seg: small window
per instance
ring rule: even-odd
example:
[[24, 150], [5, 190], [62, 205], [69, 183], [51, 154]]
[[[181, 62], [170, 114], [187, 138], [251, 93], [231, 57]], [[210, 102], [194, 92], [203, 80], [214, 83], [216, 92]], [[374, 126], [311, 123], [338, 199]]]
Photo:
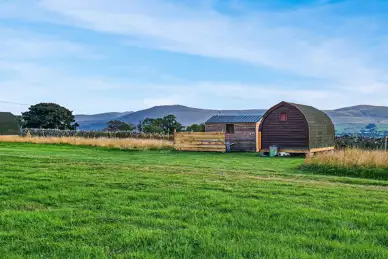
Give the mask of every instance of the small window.
[[287, 121], [288, 117], [287, 118], [287, 113], [285, 112], [281, 112], [280, 115], [280, 121], [284, 121], [282, 122]]
[[226, 133], [234, 133], [234, 124], [226, 124]]

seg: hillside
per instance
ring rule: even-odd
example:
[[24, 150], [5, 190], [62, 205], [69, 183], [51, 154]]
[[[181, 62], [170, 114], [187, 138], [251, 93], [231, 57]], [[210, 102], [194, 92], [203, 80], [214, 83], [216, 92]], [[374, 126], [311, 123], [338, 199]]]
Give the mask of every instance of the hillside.
[[330, 111], [326, 111], [330, 117], [332, 117], [334, 123], [379, 123], [388, 124], [388, 107], [384, 106], [358, 105], [360, 106], [347, 107], [334, 110]]
[[[86, 129], [90, 130], [97, 129], [102, 129], [106, 126], [106, 122], [112, 119], [118, 119], [137, 125], [142, 120], [146, 118], [153, 118], [162, 117], [171, 114], [176, 115], [179, 121], [185, 125], [190, 125], [196, 123], [203, 123], [212, 116], [220, 114], [225, 115], [262, 115], [267, 110], [263, 109], [239, 110], [216, 110], [193, 108], [180, 105], [167, 105], [165, 106], [157, 106], [147, 109], [134, 112], [114, 113], [108, 113], [92, 115], [77, 115], [75, 120], [80, 124], [82, 129]], [[334, 110], [327, 110], [325, 111], [331, 118], [337, 127], [345, 129], [357, 129], [362, 127], [369, 123], [388, 124], [388, 107], [382, 106], [360, 105], [359, 106], [347, 107]]]
[[93, 121], [110, 120], [114, 118], [121, 117], [131, 113], [133, 112], [122, 112], [124, 113], [116, 112], [111, 112], [109, 113], [104, 113], [92, 115], [88, 115], [82, 114], [76, 115], [76, 120], [79, 121], [88, 122]]
[[[181, 123], [185, 125], [190, 125], [196, 123], [203, 123], [212, 116], [220, 114], [227, 115], [251, 115], [262, 114], [266, 111], [264, 109], [250, 110], [214, 110], [193, 108], [180, 105], [168, 105], [164, 106], [157, 106], [147, 109], [131, 113], [128, 113], [122, 116], [116, 116], [113, 118], [137, 125], [141, 121], [147, 118], [153, 118], [162, 117], [170, 114], [174, 114]], [[85, 117], [77, 117], [77, 121], [81, 126], [82, 129], [101, 129], [105, 127], [106, 123], [109, 120], [106, 116], [103, 120], [99, 119], [100, 115], [95, 115], [98, 116], [94, 119], [93, 117], [88, 117], [89, 120], [81, 120]], [[94, 116], [93, 114], [88, 116]]]
[[[104, 113], [91, 115], [81, 114], [75, 116], [76, 121], [81, 125], [81, 128], [100, 129], [102, 129], [106, 127], [106, 122], [107, 122], [114, 119], [119, 119], [124, 116], [134, 112], [121, 112], [123, 113], [117, 112], [111, 112], [107, 113]], [[93, 126], [95, 123], [96, 127]]]

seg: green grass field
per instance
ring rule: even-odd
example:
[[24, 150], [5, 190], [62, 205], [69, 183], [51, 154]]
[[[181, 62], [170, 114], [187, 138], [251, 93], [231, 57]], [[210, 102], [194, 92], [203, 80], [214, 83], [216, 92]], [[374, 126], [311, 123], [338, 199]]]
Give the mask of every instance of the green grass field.
[[260, 158], [255, 154], [182, 153], [171, 151], [124, 151], [100, 148], [48, 145], [0, 143], [0, 258], [7, 258], [349, 258], [388, 258], [388, 181], [318, 175], [297, 169], [304, 161], [300, 158]]

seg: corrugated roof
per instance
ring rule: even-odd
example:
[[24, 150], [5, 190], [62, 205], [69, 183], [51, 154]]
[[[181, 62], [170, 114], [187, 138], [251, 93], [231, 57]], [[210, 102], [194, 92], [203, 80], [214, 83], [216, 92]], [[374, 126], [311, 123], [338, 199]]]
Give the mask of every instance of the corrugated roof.
[[250, 115], [246, 116], [242, 115], [235, 116], [227, 115], [218, 115], [212, 117], [204, 123], [255, 123], [259, 122], [262, 116], [260, 115]]

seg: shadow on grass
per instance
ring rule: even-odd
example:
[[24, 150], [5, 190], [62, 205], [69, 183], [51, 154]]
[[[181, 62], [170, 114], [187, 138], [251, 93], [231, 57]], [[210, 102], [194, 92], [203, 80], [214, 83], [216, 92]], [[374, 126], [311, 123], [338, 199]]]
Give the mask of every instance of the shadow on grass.
[[335, 176], [348, 177], [359, 178], [379, 180], [388, 180], [388, 168], [383, 168], [361, 167], [347, 167], [335, 166], [325, 165], [309, 164], [301, 165], [299, 169], [303, 172], [313, 174], [328, 175]]

